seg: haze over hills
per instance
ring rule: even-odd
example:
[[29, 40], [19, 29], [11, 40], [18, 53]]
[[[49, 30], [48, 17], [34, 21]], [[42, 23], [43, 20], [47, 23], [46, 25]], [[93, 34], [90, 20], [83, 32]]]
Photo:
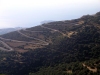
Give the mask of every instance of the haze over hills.
[[21, 27], [18, 27], [14, 28], [8, 28], [0, 29], [0, 35], [8, 33], [14, 31], [22, 29]]
[[91, 15], [95, 13], [96, 12], [100, 11], [100, 0], [73, 0], [75, 1], [71, 0], [23, 0], [25, 1], [21, 0], [0, 0], [0, 28], [15, 27], [20, 27], [18, 26], [25, 27], [30, 27], [34, 26], [39, 25], [41, 21], [48, 20], [58, 21], [65, 20], [69, 20], [81, 17], [83, 15], [89, 14]]
[[71, 20], [57, 21], [41, 24], [41, 25], [30, 28], [20, 30], [12, 32], [2, 35], [0, 35], [0, 61], [0, 73], [6, 75], [99, 75], [100, 73], [100, 12], [99, 12], [94, 15], [89, 15], [83, 16], [80, 18]]
[[42, 21], [41, 24], [53, 22], [53, 20], [44, 20], [46, 21]]

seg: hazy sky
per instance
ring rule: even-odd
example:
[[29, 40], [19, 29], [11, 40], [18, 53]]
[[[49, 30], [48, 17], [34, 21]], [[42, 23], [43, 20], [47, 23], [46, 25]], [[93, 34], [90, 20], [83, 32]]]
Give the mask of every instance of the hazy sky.
[[95, 13], [100, 11], [100, 0], [0, 0], [0, 28], [15, 27], [30, 27], [34, 26], [39, 25], [41, 21], [48, 20], [52, 20], [56, 21], [61, 20], [66, 20], [78, 18], [82, 16], [83, 15], [91, 14], [95, 14]]

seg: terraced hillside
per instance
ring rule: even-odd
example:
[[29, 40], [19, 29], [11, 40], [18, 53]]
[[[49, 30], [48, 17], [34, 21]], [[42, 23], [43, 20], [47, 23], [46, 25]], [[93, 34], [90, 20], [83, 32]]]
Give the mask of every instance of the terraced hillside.
[[47, 23], [34, 27], [20, 30], [6, 34], [0, 36], [0, 59], [0, 72], [1, 74], [14, 75], [71, 75], [99, 75], [100, 73], [100, 29], [100, 12], [99, 12], [94, 15], [87, 15], [77, 19], [72, 20], [58, 21]]
[[[23, 53], [25, 49], [26, 50], [28, 51], [30, 49], [35, 49], [40, 47], [41, 48], [43, 46], [51, 44], [49, 43], [53, 43], [53, 41], [57, 38], [61, 37], [65, 37], [65, 36], [70, 38], [70, 36], [74, 34], [75, 35], [78, 33], [75, 31], [71, 31], [70, 27], [71, 28], [75, 29], [74, 28], [75, 25], [75, 28], [82, 27], [82, 26], [77, 25], [76, 27], [76, 22], [64, 21], [57, 21], [59, 22], [55, 22], [47, 23], [46, 25], [46, 23], [42, 25], [26, 29], [24, 29], [16, 31], [3, 35], [0, 36], [0, 39], [8, 45], [12, 47], [13, 49], [14, 50], [19, 51], [21, 47], [21, 53], [23, 49]], [[26, 45], [28, 45], [29, 43], [28, 50], [26, 49]], [[69, 32], [68, 30], [69, 28]]]
[[[17, 50], [16, 51], [18, 50], [19, 51], [20, 47], [22, 49], [21, 52], [23, 50], [24, 53], [24, 50], [27, 50], [27, 51], [31, 49], [40, 48], [43, 46], [48, 45], [50, 44], [48, 43], [52, 43], [53, 39], [55, 39], [57, 37], [61, 36], [61, 33], [59, 32], [54, 31], [51, 29], [46, 28], [41, 26], [37, 26], [37, 28], [36, 26], [34, 31], [34, 27], [32, 31], [30, 27], [30, 31], [29, 29], [24, 29], [13, 32], [3, 35], [0, 36], [0, 39], [7, 44], [13, 48], [13, 50]], [[40, 31], [39, 29], [40, 27]], [[36, 30], [37, 29], [39, 30]], [[27, 46], [27, 49], [26, 48]]]

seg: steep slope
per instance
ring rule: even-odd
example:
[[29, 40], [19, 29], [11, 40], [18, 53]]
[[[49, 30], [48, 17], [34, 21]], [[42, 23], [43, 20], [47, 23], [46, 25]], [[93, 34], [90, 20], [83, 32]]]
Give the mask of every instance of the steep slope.
[[[78, 19], [62, 21], [53, 22], [42, 24], [42, 25], [26, 29], [13, 32], [3, 35], [0, 36], [0, 40], [4, 42], [9, 46], [15, 50], [7, 52], [1, 51], [0, 52], [1, 54], [0, 55], [1, 59], [0, 64], [0, 73], [8, 74], [9, 75], [13, 74], [14, 75], [70, 75], [68, 74], [75, 75], [99, 75], [100, 73], [100, 12], [96, 13], [98, 14], [92, 15], [87, 15], [82, 17]], [[3, 45], [1, 42], [0, 47], [6, 49], [4, 44]]]

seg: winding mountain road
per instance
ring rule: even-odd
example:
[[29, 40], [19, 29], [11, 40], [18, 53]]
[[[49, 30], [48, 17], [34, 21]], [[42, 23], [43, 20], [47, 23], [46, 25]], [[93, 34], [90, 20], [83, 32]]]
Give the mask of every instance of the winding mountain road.
[[[15, 49], [12, 48], [4, 42], [2, 41], [1, 40], [11, 41], [15, 42], [19, 42], [30, 43], [40, 45], [49, 45], [49, 43], [43, 40], [37, 38], [31, 37], [23, 33], [19, 30], [17, 30], [18, 33], [25, 37], [26, 37], [30, 39], [34, 39], [40, 41], [40, 43], [29, 42], [16, 40], [8, 39], [1, 37], [0, 36], [1, 41], [0, 39], [0, 43], [1, 43], [7, 48], [9, 49], [6, 49], [2, 47], [0, 47], [0, 50], [7, 51], [13, 51]], [[55, 32], [59, 32], [60, 33], [64, 36], [67, 35], [58, 30], [46, 27], [41, 25], [41, 27], [51, 30]], [[43, 31], [31, 31], [24, 29], [23, 28], [24, 31], [35, 32], [45, 32]]]
[[[43, 40], [37, 38], [31, 37], [22, 33], [22, 31], [21, 33], [19, 29], [17, 32], [26, 37], [30, 39], [34, 39], [39, 41], [45, 44], [42, 45], [48, 45], [49, 43]], [[37, 44], [36, 42], [35, 44]]]
[[62, 32], [58, 30], [46, 27], [42, 25], [41, 26], [41, 27], [51, 30], [55, 32], [59, 32], [60, 33], [64, 36], [65, 36], [67, 35]]
[[21, 30], [25, 31], [34, 32], [48, 32], [46, 31], [32, 31], [24, 29]]
[[2, 47], [0, 47], [0, 50], [7, 51], [13, 51], [13, 48], [12, 48], [4, 42], [0, 40], [0, 44], [1, 43], [7, 48], [9, 49], [6, 49]]

